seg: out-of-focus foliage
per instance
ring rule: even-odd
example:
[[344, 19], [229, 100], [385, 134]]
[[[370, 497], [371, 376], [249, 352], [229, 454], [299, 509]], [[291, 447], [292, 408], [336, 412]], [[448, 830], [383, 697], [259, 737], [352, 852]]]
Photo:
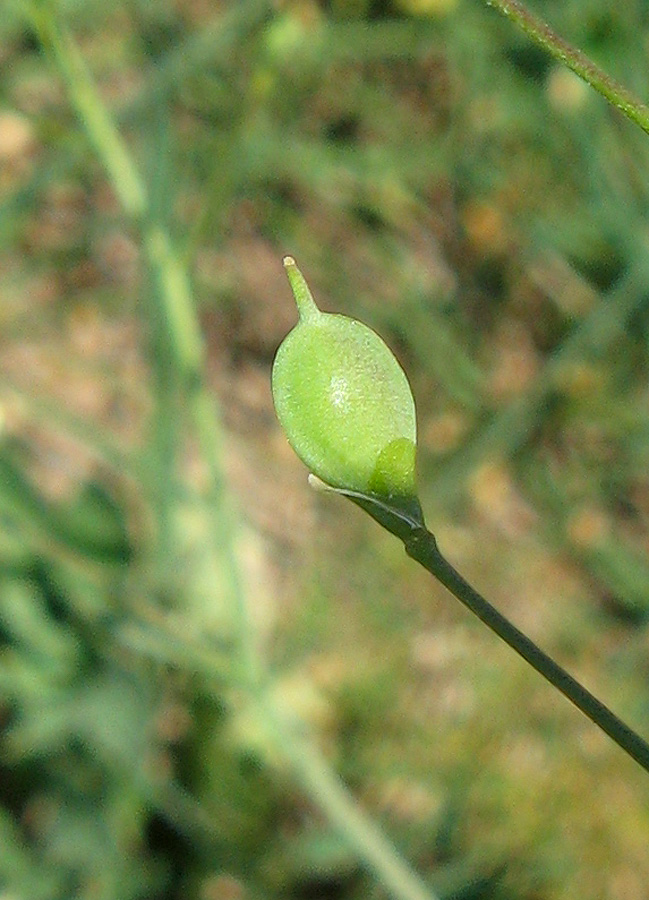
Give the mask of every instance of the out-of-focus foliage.
[[[124, 216], [51, 56], [43, 53], [20, 2], [3, 9], [0, 28], [0, 896], [23, 900], [163, 898], [356, 898], [382, 895], [354, 852], [290, 778], [242, 696], [236, 606], [243, 599], [255, 624], [256, 651], [270, 668], [273, 700], [311, 731], [362, 804], [443, 898], [646, 900], [649, 877], [649, 790], [645, 776], [413, 569], [391, 539], [344, 504], [311, 496], [274, 419], [268, 386], [271, 356], [295, 318], [280, 256], [294, 254], [323, 306], [361, 318], [384, 335], [410, 373], [419, 412], [421, 486], [428, 519], [446, 553], [514, 618], [642, 731], [649, 734], [647, 623], [649, 617], [648, 140], [477, 0], [310, 0], [205, 2], [60, 0], [52, 5], [71, 30], [143, 174], [151, 197], [150, 220], [170, 231], [192, 276], [208, 350], [207, 378], [224, 425], [223, 459], [205, 459], [177, 371], [156, 275], [145, 262], [139, 225]], [[641, 0], [538, 0], [535, 6], [554, 26], [640, 94], [645, 90], [649, 15]], [[221, 476], [236, 511], [225, 516], [208, 486]]]

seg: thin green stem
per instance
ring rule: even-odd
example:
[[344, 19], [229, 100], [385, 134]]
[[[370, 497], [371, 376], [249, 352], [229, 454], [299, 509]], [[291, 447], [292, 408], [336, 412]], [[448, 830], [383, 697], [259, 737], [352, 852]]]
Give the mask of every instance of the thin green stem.
[[[305, 740], [295, 733], [297, 729], [285, 720], [268, 700], [264, 707], [264, 719], [271, 728], [270, 737], [280, 750], [283, 757], [289, 760], [294, 776], [308, 794], [316, 800], [318, 807], [325, 815], [330, 823], [356, 850], [361, 860], [391, 894], [399, 900], [437, 900], [437, 896], [397, 852], [393, 845], [371, 818], [365, 815], [344, 785], [312, 743]], [[290, 741], [286, 739], [287, 732], [292, 732]]]
[[148, 203], [146, 190], [127, 148], [101, 99], [83, 58], [69, 32], [54, 17], [49, 5], [34, 2], [28, 4], [31, 21], [43, 45], [53, 57], [65, 81], [70, 99], [97, 153], [107, 171], [114, 189], [122, 206], [129, 215], [138, 218], [145, 213]]
[[549, 25], [534, 15], [517, 0], [485, 0], [486, 4], [493, 7], [513, 22], [537, 44], [545, 50], [554, 58], [568, 67], [619, 110], [630, 120], [639, 126], [645, 133], [649, 134], [649, 107], [636, 98], [633, 93], [600, 68], [582, 52], [557, 35]]
[[47, 5], [30, 4], [31, 19], [43, 45], [51, 52], [66, 83], [72, 104], [101, 160], [123, 208], [141, 230], [143, 246], [151, 269], [157, 279], [172, 359], [194, 425], [201, 450], [210, 470], [210, 508], [212, 515], [214, 544], [222, 561], [228, 593], [234, 600], [242, 668], [251, 687], [259, 680], [259, 659], [233, 544], [233, 515], [227, 497], [220, 463], [222, 458], [222, 434], [215, 402], [207, 390], [204, 379], [205, 350], [188, 273], [166, 228], [160, 225], [151, 214], [149, 198], [142, 178], [128, 148], [103, 102], [91, 75], [73, 38]]
[[499, 612], [465, 580], [443, 556], [438, 549], [434, 536], [424, 528], [416, 528], [404, 540], [406, 552], [432, 574], [461, 602], [551, 684], [555, 687], [649, 773], [649, 744], [619, 718]]

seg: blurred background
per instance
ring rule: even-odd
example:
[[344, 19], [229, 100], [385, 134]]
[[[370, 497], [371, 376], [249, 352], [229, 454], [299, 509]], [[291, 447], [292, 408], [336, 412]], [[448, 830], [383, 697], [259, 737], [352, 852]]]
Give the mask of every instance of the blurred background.
[[[63, 0], [31, 6], [3, 1], [0, 22], [0, 897], [4, 900], [173, 898], [335, 900], [386, 897], [374, 876], [272, 742], [252, 698], [259, 683], [294, 731], [308, 738], [416, 871], [443, 897], [515, 900], [649, 899], [649, 784], [645, 774], [406, 557], [400, 544], [349, 503], [312, 492], [275, 419], [268, 385], [273, 353], [297, 317], [280, 259], [294, 254], [321, 307], [360, 318], [382, 334], [409, 373], [418, 407], [420, 484], [427, 520], [445, 554], [493, 602], [644, 735], [649, 734], [649, 226], [649, 139], [478, 0]], [[642, 97], [649, 63], [649, 7], [641, 0], [536, 0], [533, 9]], [[111, 121], [126, 143], [111, 143]]]

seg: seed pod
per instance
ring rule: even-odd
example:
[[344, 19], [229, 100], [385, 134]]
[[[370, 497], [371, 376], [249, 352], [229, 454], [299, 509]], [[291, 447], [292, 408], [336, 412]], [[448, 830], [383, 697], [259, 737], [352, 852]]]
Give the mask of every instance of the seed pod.
[[298, 309], [299, 321], [280, 345], [273, 364], [272, 389], [276, 413], [291, 446], [315, 476], [331, 487], [377, 498], [385, 503], [397, 505], [416, 496], [415, 471], [416, 419], [412, 393], [404, 371], [382, 339], [366, 325], [346, 316], [321, 312], [317, 307], [306, 283], [292, 258], [286, 256], [284, 263]]

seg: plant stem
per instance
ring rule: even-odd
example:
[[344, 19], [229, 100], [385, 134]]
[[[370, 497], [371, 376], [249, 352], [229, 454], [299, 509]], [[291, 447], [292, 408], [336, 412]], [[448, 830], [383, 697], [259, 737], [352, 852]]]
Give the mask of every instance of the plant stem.
[[586, 82], [646, 133], [649, 134], [649, 107], [640, 101], [626, 88], [601, 69], [581, 51], [574, 47], [554, 32], [550, 26], [527, 10], [518, 0], [485, 0], [486, 4], [493, 7], [513, 22], [537, 44], [544, 49], [554, 58], [565, 65]]
[[155, 220], [144, 181], [131, 154], [103, 101], [75, 41], [47, 4], [32, 3], [28, 6], [32, 21], [42, 43], [52, 54], [66, 83], [72, 104], [107, 173], [123, 209], [139, 228], [146, 257], [157, 281], [172, 365], [177, 375], [204, 459], [209, 467], [209, 505], [212, 515], [214, 544], [222, 561], [228, 596], [233, 598], [242, 666], [250, 688], [260, 679], [258, 651], [235, 555], [233, 515], [228, 499], [221, 467], [222, 451], [222, 432], [216, 404], [204, 383], [205, 349], [189, 276], [168, 229]]
[[[360, 859], [392, 895], [399, 900], [438, 900], [437, 895], [404, 860], [374, 821], [362, 811], [341, 780], [333, 771], [312, 742], [303, 739], [290, 722], [286, 722], [271, 702], [266, 701], [263, 718], [270, 727], [270, 736], [284, 757], [289, 760], [295, 777], [307, 794], [316, 800], [318, 807], [336, 831], [354, 847]], [[291, 739], [287, 740], [287, 733], [291, 733]]]
[[71, 102], [84, 125], [88, 136], [108, 173], [113, 187], [122, 206], [129, 215], [138, 218], [145, 213], [148, 201], [144, 185], [128, 151], [98, 94], [97, 90], [83, 58], [71, 36], [65, 28], [57, 22], [48, 4], [29, 2], [27, 6], [32, 24], [44, 47], [53, 57], [65, 82]]
[[499, 612], [464, 579], [444, 557], [439, 550], [434, 536], [424, 528], [416, 528], [404, 541], [407, 554], [419, 563], [435, 577], [461, 602], [600, 728], [632, 758], [649, 772], [649, 744], [619, 718]]

